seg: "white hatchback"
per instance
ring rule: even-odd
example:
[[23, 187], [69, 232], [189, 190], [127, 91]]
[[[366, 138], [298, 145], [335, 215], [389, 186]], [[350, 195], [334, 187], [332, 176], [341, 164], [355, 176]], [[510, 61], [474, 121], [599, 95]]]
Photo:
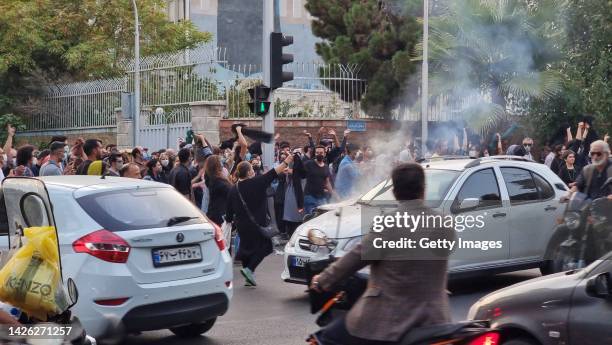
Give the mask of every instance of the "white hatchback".
[[[120, 331], [131, 333], [168, 328], [177, 335], [187, 337], [200, 335], [212, 327], [217, 317], [227, 312], [232, 294], [232, 266], [221, 229], [205, 217], [199, 209], [168, 185], [140, 180], [110, 177], [104, 178], [93, 176], [59, 176], [28, 180], [28, 184], [40, 185], [32, 189], [42, 191], [51, 209], [51, 221], [55, 224], [58, 233], [63, 277], [75, 279], [80, 294], [78, 302], [73, 311], [80, 319], [89, 335], [102, 338]], [[0, 214], [17, 201], [5, 197], [6, 204], [1, 202]], [[4, 235], [3, 248], [8, 244]]]

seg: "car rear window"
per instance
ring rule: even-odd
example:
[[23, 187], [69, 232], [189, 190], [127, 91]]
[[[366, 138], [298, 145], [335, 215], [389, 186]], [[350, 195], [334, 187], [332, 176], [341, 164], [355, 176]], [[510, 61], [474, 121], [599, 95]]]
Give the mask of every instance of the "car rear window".
[[112, 232], [166, 227], [174, 225], [183, 225], [203, 223], [207, 222], [201, 211], [184, 197], [171, 188], [139, 188], [141, 189], [120, 190], [93, 194], [78, 198], [77, 201], [87, 214], [105, 229]]

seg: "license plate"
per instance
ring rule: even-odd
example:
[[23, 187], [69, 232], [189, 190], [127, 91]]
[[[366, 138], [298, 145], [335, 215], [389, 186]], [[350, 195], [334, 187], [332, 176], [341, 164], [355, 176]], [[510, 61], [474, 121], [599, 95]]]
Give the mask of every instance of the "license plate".
[[310, 260], [309, 258], [303, 257], [292, 257], [291, 262], [292, 266], [297, 267], [305, 267], [306, 265]]
[[165, 248], [157, 248], [152, 251], [153, 263], [155, 267], [159, 267], [182, 264], [198, 262], [202, 261], [202, 256], [201, 247], [197, 244], [192, 246], [188, 246]]

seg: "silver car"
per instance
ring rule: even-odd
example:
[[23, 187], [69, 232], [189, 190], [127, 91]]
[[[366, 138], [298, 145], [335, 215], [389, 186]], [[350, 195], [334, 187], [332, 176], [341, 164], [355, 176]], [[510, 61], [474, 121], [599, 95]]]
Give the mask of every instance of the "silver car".
[[[456, 249], [450, 257], [449, 272], [452, 279], [474, 274], [489, 274], [540, 267], [546, 264], [546, 253], [556, 240], [553, 236], [557, 219], [562, 216], [563, 208], [559, 201], [567, 192], [567, 188], [560, 178], [545, 165], [510, 156], [497, 156], [479, 159], [460, 159], [424, 162], [426, 179], [426, 202], [444, 216], [480, 217], [485, 227], [477, 231], [464, 231], [459, 235], [464, 243], [503, 243], [503, 246], [491, 246], [485, 249], [474, 247]], [[305, 264], [312, 260], [324, 259], [331, 254], [339, 258], [360, 242], [363, 234], [362, 227], [370, 225], [362, 222], [364, 212], [382, 213], [397, 207], [393, 196], [391, 179], [381, 182], [356, 201], [320, 207], [318, 216], [299, 226], [285, 247], [284, 256], [284, 269], [280, 277], [286, 282], [306, 284]]]

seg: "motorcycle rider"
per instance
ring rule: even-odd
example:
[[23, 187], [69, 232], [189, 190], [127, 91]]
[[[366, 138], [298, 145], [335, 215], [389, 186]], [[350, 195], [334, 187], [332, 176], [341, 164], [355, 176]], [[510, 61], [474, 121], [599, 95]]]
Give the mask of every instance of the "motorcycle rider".
[[573, 193], [578, 191], [587, 195], [587, 198], [592, 200], [603, 197], [606, 197], [612, 201], [612, 184], [603, 190], [602, 187], [608, 178], [612, 177], [612, 163], [610, 160], [610, 147], [608, 143], [602, 140], [597, 140], [592, 143], [589, 155], [591, 159], [592, 164], [586, 166], [581, 172], [576, 182], [576, 184], [571, 191]]
[[[312, 279], [310, 288], [319, 292], [332, 290], [335, 285], [341, 282], [365, 266], [370, 265], [370, 273], [367, 289], [344, 318], [339, 318], [318, 333], [319, 342], [324, 345], [348, 344], [353, 345], [386, 345], [396, 343], [411, 329], [430, 325], [450, 322], [449, 302], [446, 291], [448, 256], [451, 250], [411, 249], [376, 249], [376, 239], [395, 241], [407, 238], [414, 240], [418, 243], [420, 238], [429, 237], [430, 240], [452, 240], [456, 237], [452, 229], [441, 227], [435, 228], [419, 228], [412, 232], [398, 224], [378, 232], [374, 227], [355, 248]], [[393, 193], [399, 204], [394, 214], [405, 212], [409, 215], [438, 215], [424, 204], [425, 188], [425, 176], [423, 168], [417, 163], [403, 163], [392, 170]]]

